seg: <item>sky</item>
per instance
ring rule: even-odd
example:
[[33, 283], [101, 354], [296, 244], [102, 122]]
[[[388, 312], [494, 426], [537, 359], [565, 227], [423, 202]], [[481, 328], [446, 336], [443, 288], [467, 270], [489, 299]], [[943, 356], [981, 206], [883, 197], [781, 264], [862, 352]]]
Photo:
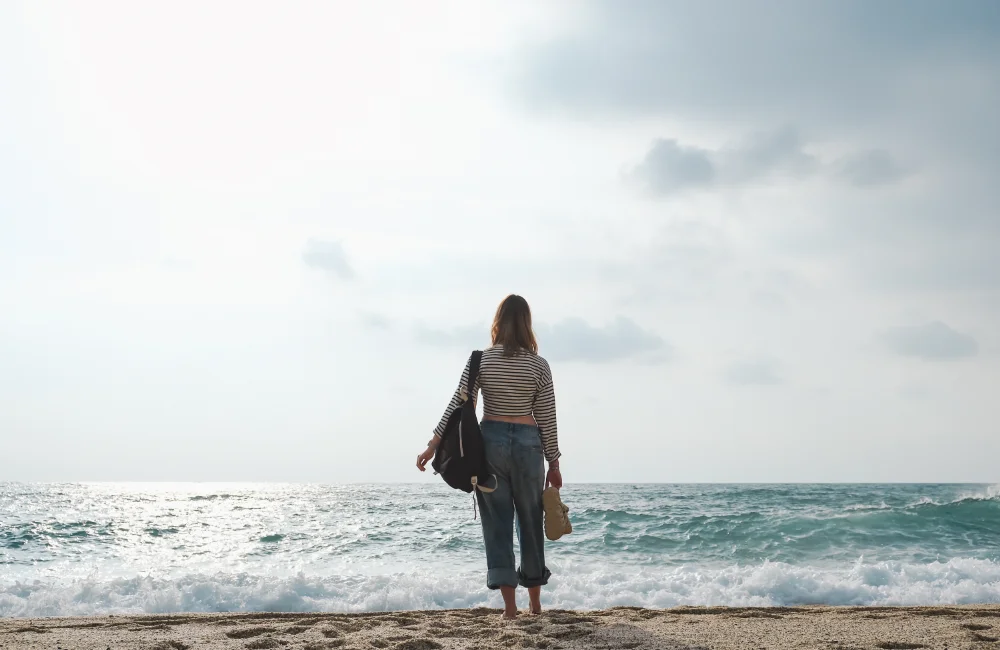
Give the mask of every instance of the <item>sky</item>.
[[108, 2], [13, 1], [0, 8], [0, 480], [434, 482], [413, 466], [456, 385], [470, 350], [485, 346], [495, 306], [510, 292], [526, 296], [554, 377], [564, 480], [572, 482], [1000, 482], [1000, 33], [1000, 5], [992, 0], [605, 2]]

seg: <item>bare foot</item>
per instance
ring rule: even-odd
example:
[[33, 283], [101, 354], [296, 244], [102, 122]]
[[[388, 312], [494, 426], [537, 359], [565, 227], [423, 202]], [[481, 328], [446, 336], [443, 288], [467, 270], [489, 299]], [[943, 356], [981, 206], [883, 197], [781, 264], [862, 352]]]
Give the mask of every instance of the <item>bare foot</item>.
[[530, 605], [529, 610], [532, 615], [540, 615], [542, 611], [540, 600], [541, 586], [537, 587], [528, 588]]
[[516, 601], [515, 587], [505, 585], [500, 587], [500, 589], [504, 603], [504, 613], [502, 617], [503, 620], [514, 620], [518, 613]]

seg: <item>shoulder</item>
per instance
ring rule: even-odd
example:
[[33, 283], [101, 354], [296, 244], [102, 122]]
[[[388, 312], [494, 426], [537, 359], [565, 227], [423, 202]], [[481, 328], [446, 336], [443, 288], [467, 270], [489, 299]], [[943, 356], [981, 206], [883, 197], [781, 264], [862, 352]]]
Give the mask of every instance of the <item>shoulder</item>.
[[551, 376], [551, 370], [549, 364], [546, 359], [536, 353], [526, 352], [524, 353], [530, 364], [533, 367], [539, 372], [541, 376], [546, 377]]

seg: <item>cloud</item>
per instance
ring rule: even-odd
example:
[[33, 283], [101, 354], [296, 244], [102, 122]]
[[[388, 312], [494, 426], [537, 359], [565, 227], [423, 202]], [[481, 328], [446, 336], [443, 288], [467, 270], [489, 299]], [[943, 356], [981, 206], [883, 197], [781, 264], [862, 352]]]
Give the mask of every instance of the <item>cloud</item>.
[[904, 178], [908, 174], [893, 158], [887, 151], [879, 149], [872, 149], [849, 156], [840, 161], [838, 175], [847, 182], [858, 187], [868, 187], [892, 184]]
[[820, 173], [858, 187], [867, 187], [890, 184], [904, 177], [904, 172], [886, 150], [868, 150], [850, 155], [836, 162], [828, 163], [806, 151], [806, 143], [795, 128], [786, 126], [772, 131], [754, 133], [741, 142], [716, 150], [684, 145], [675, 139], [655, 139], [641, 162], [629, 171], [628, 178], [642, 186], [647, 194], [654, 197], [663, 197], [691, 189], [709, 188], [715, 186], [734, 187], [754, 184], [776, 177], [801, 179]]
[[345, 280], [354, 278], [355, 274], [347, 259], [346, 254], [340, 242], [335, 242], [309, 239], [302, 257], [303, 262], [308, 266], [329, 272]]
[[469, 325], [446, 329], [430, 328], [419, 322], [414, 328], [414, 337], [417, 342], [427, 345], [439, 347], [459, 347], [470, 350], [479, 349], [489, 345], [489, 327], [484, 324]]
[[806, 176], [818, 170], [819, 162], [814, 156], [804, 151], [805, 144], [797, 129], [789, 125], [770, 132], [758, 132], [752, 135], [742, 144], [722, 153], [723, 159], [734, 182], [739, 183], [746, 183], [776, 172], [795, 177]]
[[969, 174], [955, 173], [934, 177], [921, 172], [928, 182], [911, 183], [903, 190], [866, 196], [830, 195], [816, 205], [817, 220], [810, 222], [778, 222], [772, 242], [783, 252], [801, 256], [804, 252], [819, 260], [829, 256], [834, 261], [840, 261], [846, 274], [866, 285], [884, 291], [925, 291], [946, 292], [956, 290], [991, 291], [1000, 288], [1000, 204], [1000, 186], [985, 187], [987, 180], [972, 180]]
[[[539, 343], [539, 353], [551, 362], [572, 362], [605, 363], [627, 359], [654, 364], [664, 363], [673, 357], [673, 349], [662, 337], [637, 325], [634, 321], [620, 316], [613, 322], [601, 327], [592, 326], [580, 318], [568, 318], [551, 325], [539, 323], [534, 327]], [[414, 329], [415, 340], [423, 344], [441, 347], [481, 348], [489, 345], [489, 328], [485, 325], [468, 325], [445, 330], [426, 327], [419, 323]]]
[[673, 355], [672, 347], [660, 336], [639, 326], [633, 320], [619, 316], [615, 321], [602, 327], [595, 327], [580, 318], [569, 318], [550, 326], [537, 326], [541, 352], [552, 361], [577, 361], [593, 363], [604, 363], [626, 359], [634, 359], [649, 363], [662, 363], [670, 360]]
[[[649, 196], [659, 198], [781, 179], [820, 177], [854, 189], [894, 189], [861, 194], [814, 187], [767, 197], [772, 201], [788, 201], [790, 211], [776, 204], [768, 225], [754, 233], [788, 253], [824, 255], [862, 283], [882, 289], [1000, 289], [1000, 193], [995, 182], [1000, 173], [1000, 13], [994, 0], [916, 1], [893, 3], [847, 0], [825, 2], [637, 0], [627, 5], [611, 0], [572, 3], [556, 30], [512, 50], [508, 91], [531, 110], [600, 126], [666, 124], [714, 135], [738, 133], [792, 123], [796, 128], [730, 147], [707, 148], [683, 133], [658, 131], [644, 155], [639, 151], [627, 178]], [[901, 184], [919, 168], [922, 182]]]
[[902, 356], [914, 357], [932, 361], [942, 361], [975, 356], [978, 352], [978, 343], [970, 336], [956, 331], [941, 321], [933, 321], [921, 325], [897, 327], [882, 333], [881, 340], [890, 350]]
[[787, 302], [784, 296], [777, 292], [764, 289], [759, 290], [755, 290], [751, 292], [750, 301], [755, 306], [768, 309], [774, 309], [784, 307]]
[[724, 377], [727, 382], [734, 385], [774, 385], [782, 383], [782, 380], [777, 372], [776, 365], [773, 361], [759, 359], [734, 362], [727, 367], [724, 372]]
[[[971, 60], [996, 62], [1000, 17], [992, 0], [957, 0], [951, 4], [927, 0], [885, 4], [859, 0], [799, 3], [776, 0], [748, 3], [737, 0], [692, 3], [681, 0], [638, 0], [625, 6], [613, 0], [594, 0], [573, 5], [579, 10], [560, 35], [528, 43], [514, 63], [514, 91], [536, 107], [592, 115], [664, 115], [751, 120], [808, 113], [837, 124], [868, 122], [874, 117], [886, 118], [908, 107], [909, 93], [923, 95], [933, 88], [904, 82], [932, 75], [950, 76]], [[971, 111], [941, 96], [939, 103]]]
[[391, 328], [392, 324], [392, 320], [383, 314], [371, 312], [361, 314], [361, 317], [362, 324], [369, 329], [383, 330]]
[[644, 185], [646, 190], [653, 196], [662, 196], [693, 187], [708, 187], [714, 184], [716, 179], [716, 167], [709, 150], [683, 146], [673, 139], [656, 139], [642, 162], [629, 173], [630, 177]]

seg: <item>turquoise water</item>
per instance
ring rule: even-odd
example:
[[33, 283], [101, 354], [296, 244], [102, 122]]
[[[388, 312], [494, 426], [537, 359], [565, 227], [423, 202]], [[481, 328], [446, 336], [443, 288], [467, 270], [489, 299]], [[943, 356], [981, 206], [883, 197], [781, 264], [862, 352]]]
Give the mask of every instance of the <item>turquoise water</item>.
[[[471, 497], [439, 485], [372, 485], [182, 484], [0, 484], [0, 617], [127, 612], [309, 610], [353, 611], [499, 605], [498, 596], [484, 589], [485, 565], [478, 522], [473, 520]], [[919, 604], [1000, 602], [1000, 488], [985, 485], [569, 485], [563, 491], [575, 533], [547, 546], [547, 561], [555, 576], [545, 592], [550, 607], [589, 608], [617, 605], [670, 606], [682, 604], [774, 605], [804, 604]]]

